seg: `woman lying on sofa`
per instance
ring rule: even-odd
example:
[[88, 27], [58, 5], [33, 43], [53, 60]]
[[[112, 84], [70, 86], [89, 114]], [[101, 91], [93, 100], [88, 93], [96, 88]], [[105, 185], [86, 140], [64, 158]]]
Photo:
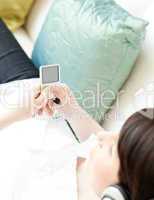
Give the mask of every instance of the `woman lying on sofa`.
[[[112, 185], [120, 185], [131, 200], [149, 200], [154, 198], [154, 146], [154, 118], [149, 118], [142, 114], [143, 112], [154, 113], [154, 109], [145, 109], [134, 114], [125, 122], [119, 134], [108, 133], [93, 120], [78, 104], [74, 96], [68, 87], [63, 84], [53, 84], [41, 91], [39, 86], [34, 88], [34, 92], [31, 98], [29, 98], [29, 104], [24, 107], [8, 112], [4, 115], [0, 116], [0, 128], [3, 128], [17, 121], [32, 117], [37, 114], [42, 116], [42, 113], [46, 113], [51, 116], [54, 114], [55, 110], [62, 114], [69, 122], [81, 141], [86, 140], [90, 135], [90, 133], [95, 133], [96, 137], [96, 146], [92, 148], [90, 155], [86, 158], [76, 157], [76, 180], [78, 195], [72, 199], [86, 200], [100, 200], [103, 192], [108, 187]], [[38, 78], [39, 73], [30, 60], [25, 54], [12, 35], [1, 20], [0, 22], [0, 83], [3, 84], [14, 81], [18, 81], [20, 82], [24, 79], [34, 79]], [[34, 191], [31, 187], [34, 197], [41, 198], [40, 196], [36, 197], [43, 188], [36, 183]], [[61, 103], [58, 105], [51, 101], [52, 100], [48, 97], [52, 95], [60, 99]], [[21, 200], [26, 199], [31, 199], [32, 195], [28, 196], [28, 192], [18, 198]], [[68, 173], [73, 173], [70, 169]], [[47, 195], [45, 200], [49, 200]], [[60, 181], [64, 181], [62, 177]], [[54, 195], [54, 199], [58, 199]], [[56, 159], [62, 159], [60, 157]]]

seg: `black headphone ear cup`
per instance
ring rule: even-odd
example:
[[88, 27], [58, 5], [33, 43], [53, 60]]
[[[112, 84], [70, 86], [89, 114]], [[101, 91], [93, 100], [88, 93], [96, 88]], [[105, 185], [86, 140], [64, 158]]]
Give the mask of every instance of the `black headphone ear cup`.
[[125, 191], [122, 187], [118, 185], [113, 185], [115, 186], [111, 186], [105, 189], [103, 193], [102, 192], [101, 200], [129, 200], [129, 198], [127, 192], [125, 192]]

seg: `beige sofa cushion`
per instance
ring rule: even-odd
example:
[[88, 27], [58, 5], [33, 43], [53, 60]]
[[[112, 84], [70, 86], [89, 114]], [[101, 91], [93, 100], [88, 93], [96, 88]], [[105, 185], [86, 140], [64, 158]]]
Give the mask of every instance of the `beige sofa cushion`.
[[47, 1], [41, 0], [36, 0], [30, 13], [28, 16], [27, 21], [25, 27], [25, 28], [32, 41], [35, 42], [36, 39], [40, 30], [45, 19], [49, 9], [52, 4], [53, 0], [45, 0]]
[[31, 57], [32, 53], [33, 46], [33, 42], [31, 40], [29, 36], [25, 30], [24, 28], [21, 28], [17, 29], [14, 33], [14, 35], [17, 40], [28, 56]]

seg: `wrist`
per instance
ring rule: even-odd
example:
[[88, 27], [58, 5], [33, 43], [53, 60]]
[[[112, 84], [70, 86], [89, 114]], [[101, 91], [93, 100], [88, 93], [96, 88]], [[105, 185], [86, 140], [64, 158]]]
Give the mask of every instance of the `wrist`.
[[81, 117], [82, 114], [83, 116], [84, 111], [80, 105], [75, 105], [77, 106], [73, 106], [68, 109], [67, 112], [66, 111], [64, 115], [65, 119], [70, 120], [76, 118]]

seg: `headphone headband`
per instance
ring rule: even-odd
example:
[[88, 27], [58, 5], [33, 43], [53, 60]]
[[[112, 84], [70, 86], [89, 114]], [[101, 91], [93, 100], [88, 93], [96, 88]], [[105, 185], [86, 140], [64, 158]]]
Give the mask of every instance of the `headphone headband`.
[[110, 187], [106, 188], [104, 192], [102, 193], [101, 200], [129, 200], [129, 195], [127, 191], [125, 191], [125, 190], [122, 186], [118, 185], [114, 185], [112, 186], [108, 186]]

